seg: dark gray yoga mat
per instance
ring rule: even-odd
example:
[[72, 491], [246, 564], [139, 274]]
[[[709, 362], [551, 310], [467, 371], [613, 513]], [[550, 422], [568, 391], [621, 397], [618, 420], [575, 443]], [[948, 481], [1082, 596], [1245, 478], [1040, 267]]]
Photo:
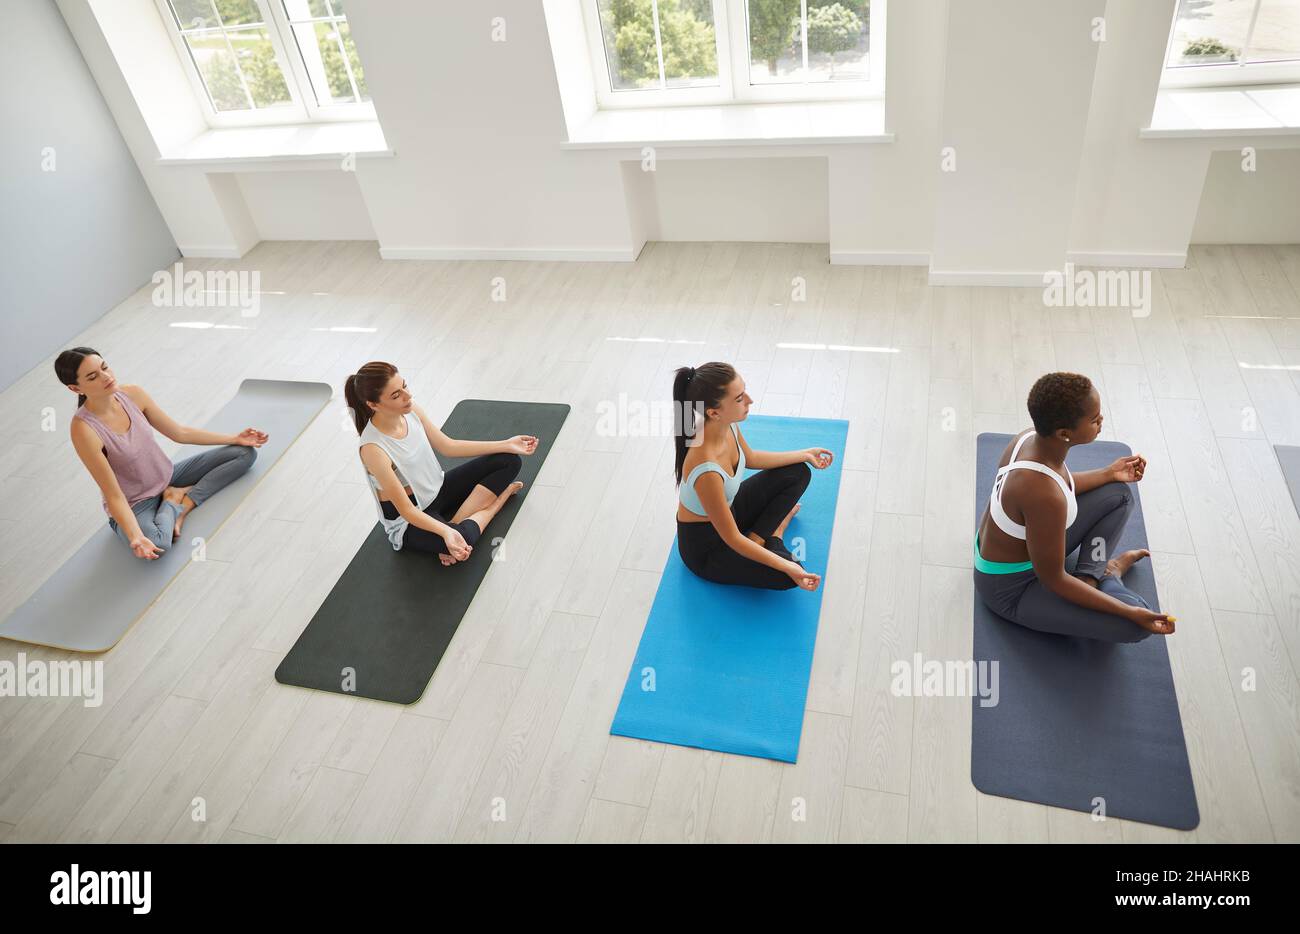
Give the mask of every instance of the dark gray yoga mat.
[[[259, 428], [270, 435], [248, 473], [207, 500], [186, 519], [182, 539], [156, 560], [138, 559], [106, 523], [20, 607], [0, 626], [0, 638], [82, 652], [103, 652], [113, 647], [191, 559], [193, 550], [188, 543], [196, 537], [210, 539], [262, 477], [324, 407], [333, 393], [327, 383], [248, 379], [242, 382], [235, 396], [204, 426], [210, 430], [235, 434], [247, 427]], [[183, 446], [173, 456], [174, 462], [206, 449], [202, 446]]]
[[[279, 683], [403, 704], [414, 704], [423, 693], [492, 562], [491, 538], [505, 536], [529, 491], [571, 408], [564, 404], [468, 400], [460, 401], [441, 428], [452, 438], [470, 440], [498, 440], [523, 433], [540, 438], [535, 453], [525, 458], [518, 478], [525, 486], [497, 515], [467, 562], [444, 568], [433, 554], [393, 550], [378, 521], [336, 584], [275, 673]], [[438, 456], [446, 470], [469, 459], [451, 459]], [[345, 668], [355, 675], [348, 691], [344, 685]]]
[[1300, 447], [1281, 445], [1274, 445], [1275, 453], [1277, 457], [1286, 483], [1297, 511], [1300, 514]]
[[[977, 663], [999, 661], [997, 706], [981, 707], [979, 696], [974, 697], [971, 772], [973, 784], [984, 793], [1087, 812], [1097, 809], [1095, 799], [1104, 799], [1105, 815], [1185, 830], [1196, 828], [1199, 816], [1165, 638], [1155, 635], [1135, 644], [1115, 644], [1037, 632], [999, 618], [974, 596], [974, 658]], [[982, 433], [977, 440], [977, 523], [987, 503], [1000, 455], [1013, 436]], [[1103, 467], [1132, 450], [1113, 441], [1072, 448], [1067, 464], [1073, 472]], [[1137, 563], [1123, 581], [1157, 610], [1158, 600], [1150, 559]], [[1120, 550], [1148, 547], [1138, 489], [1134, 483], [1135, 507], [1119, 546]]]

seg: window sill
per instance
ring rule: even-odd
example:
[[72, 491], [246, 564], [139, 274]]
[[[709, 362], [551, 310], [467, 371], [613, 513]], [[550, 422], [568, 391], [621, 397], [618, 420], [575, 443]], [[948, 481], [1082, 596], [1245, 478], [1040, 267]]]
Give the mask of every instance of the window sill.
[[884, 100], [803, 103], [739, 104], [708, 106], [599, 111], [572, 132], [561, 148], [573, 150], [604, 150], [633, 148], [649, 145], [660, 147], [688, 147], [889, 143], [895, 138], [884, 129]]
[[317, 162], [335, 164], [348, 154], [355, 154], [358, 158], [391, 156], [395, 153], [389, 148], [377, 121], [367, 121], [212, 129], [159, 157], [158, 164], [232, 171], [238, 169], [270, 169], [283, 162], [302, 163]]
[[1163, 88], [1158, 92], [1150, 126], [1138, 131], [1141, 138], [1202, 138], [1277, 135], [1300, 135], [1300, 86], [1244, 86], [1246, 87], [1186, 89]]

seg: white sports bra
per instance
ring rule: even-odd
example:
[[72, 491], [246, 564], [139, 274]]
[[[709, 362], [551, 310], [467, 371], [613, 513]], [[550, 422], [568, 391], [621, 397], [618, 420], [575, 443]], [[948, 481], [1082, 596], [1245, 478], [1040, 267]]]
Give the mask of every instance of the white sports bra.
[[1027, 460], [1019, 461], [1017, 457], [1024, 442], [1032, 432], [1032, 429], [1018, 439], [1008, 463], [997, 471], [990, 499], [989, 511], [996, 526], [1009, 536], [1021, 540], [1026, 540], [1026, 530], [1024, 526], [1013, 521], [1006, 513], [1001, 502], [1001, 493], [1006, 479], [1012, 470], [1020, 468], [1030, 469], [1051, 477], [1058, 483], [1066, 497], [1067, 507], [1066, 528], [1070, 527], [1076, 519], [1078, 509], [1073, 478], [1066, 467], [1066, 473], [1069, 478], [1068, 486], [1059, 474], [1042, 463]]
[[[371, 420], [360, 434], [359, 445], [376, 444], [389, 456], [400, 485], [412, 487], [416, 508], [423, 511], [434, 501], [442, 486], [444, 474], [417, 415], [407, 412], [403, 417], [407, 425], [407, 435], [399, 440], [379, 431]], [[401, 517], [390, 519], [385, 516], [379, 498], [379, 485], [377, 479], [363, 466], [380, 515], [379, 519], [394, 550], [400, 550], [408, 521]]]

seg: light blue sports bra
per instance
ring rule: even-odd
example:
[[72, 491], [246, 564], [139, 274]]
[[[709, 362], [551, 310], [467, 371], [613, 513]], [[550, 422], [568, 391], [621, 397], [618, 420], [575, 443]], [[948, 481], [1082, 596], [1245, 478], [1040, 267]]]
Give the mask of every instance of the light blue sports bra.
[[732, 422], [731, 429], [736, 442], [739, 458], [735, 476], [730, 475], [716, 462], [705, 462], [696, 466], [679, 488], [679, 500], [691, 512], [700, 516], [707, 516], [706, 512], [695, 489], [695, 482], [703, 473], [713, 472], [718, 473], [723, 479], [725, 496], [727, 504], [731, 504], [742, 482], [746, 466], [744, 450], [739, 441], [736, 424]]

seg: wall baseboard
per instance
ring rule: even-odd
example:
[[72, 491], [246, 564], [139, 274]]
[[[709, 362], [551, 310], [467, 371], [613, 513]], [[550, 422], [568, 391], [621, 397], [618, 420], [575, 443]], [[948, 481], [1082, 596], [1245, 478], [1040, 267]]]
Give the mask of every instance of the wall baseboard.
[[181, 245], [177, 247], [184, 258], [205, 258], [238, 259], [242, 257], [246, 251], [241, 252], [237, 247], [200, 246], [189, 246]]
[[628, 249], [600, 250], [565, 249], [557, 250], [529, 248], [489, 249], [469, 249], [422, 247], [381, 247], [379, 251], [381, 258], [388, 260], [501, 261], [561, 261], [584, 262], [634, 262], [639, 251]]
[[931, 269], [928, 276], [928, 284], [932, 286], [1016, 287], [1030, 287], [1045, 288], [1044, 272], [978, 271], [947, 271]]
[[1066, 257], [1068, 261], [1078, 266], [1133, 268], [1166, 268], [1175, 269], [1186, 268], [1187, 253], [1105, 253], [1069, 252]]
[[930, 253], [920, 252], [892, 251], [851, 251], [831, 250], [829, 256], [831, 265], [899, 266], [924, 266], [930, 263]]

